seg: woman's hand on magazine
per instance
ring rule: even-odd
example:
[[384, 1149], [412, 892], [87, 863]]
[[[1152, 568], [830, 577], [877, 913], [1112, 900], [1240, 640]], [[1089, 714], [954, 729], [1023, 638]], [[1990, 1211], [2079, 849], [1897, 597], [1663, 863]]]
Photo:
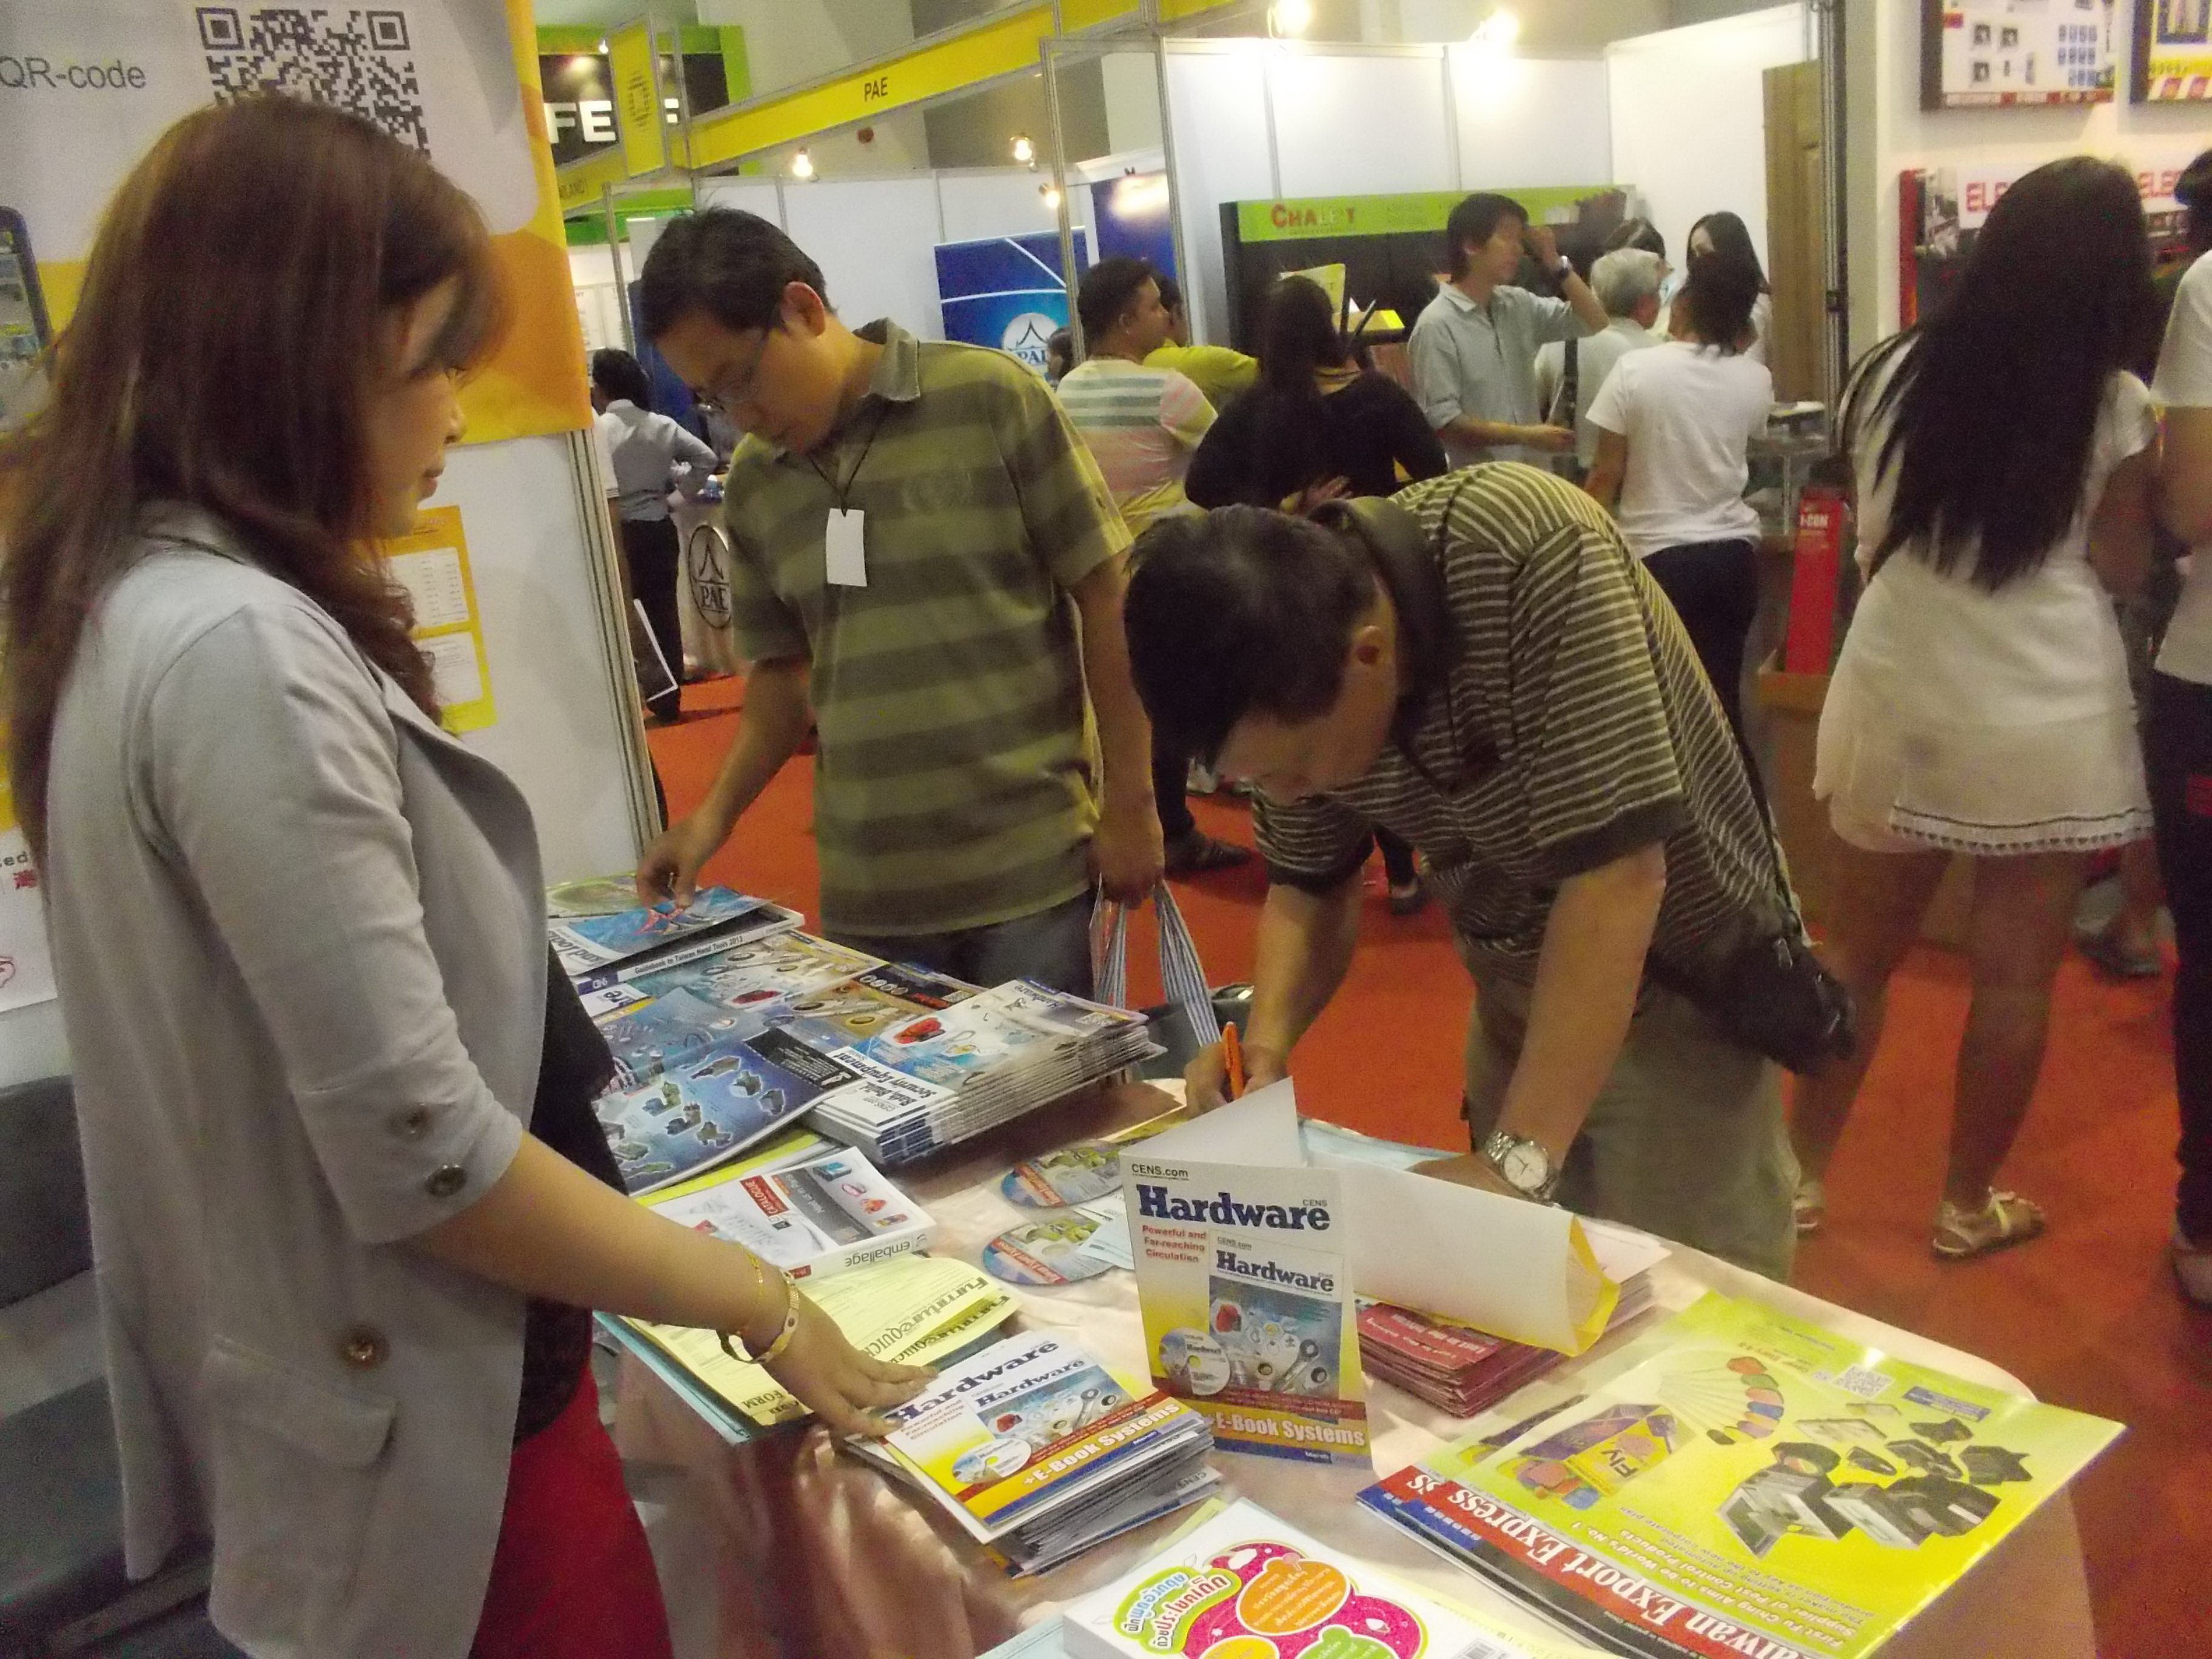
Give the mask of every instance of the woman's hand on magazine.
[[786, 1350], [764, 1369], [836, 1433], [881, 1438], [894, 1426], [879, 1413], [914, 1398], [936, 1373], [928, 1368], [885, 1364], [854, 1349], [830, 1318], [793, 1287], [799, 1314], [799, 1326]]

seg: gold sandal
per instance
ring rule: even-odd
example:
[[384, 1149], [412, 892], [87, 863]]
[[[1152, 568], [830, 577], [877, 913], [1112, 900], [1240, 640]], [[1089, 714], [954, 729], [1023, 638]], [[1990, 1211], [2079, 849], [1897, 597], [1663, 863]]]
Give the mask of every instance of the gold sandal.
[[1941, 1204], [1931, 1247], [1936, 1256], [1947, 1261], [1966, 1261], [2034, 1238], [2045, 1230], [2045, 1215], [2039, 1206], [2014, 1193], [1991, 1188], [1982, 1206], [1968, 1208], [1946, 1200]]

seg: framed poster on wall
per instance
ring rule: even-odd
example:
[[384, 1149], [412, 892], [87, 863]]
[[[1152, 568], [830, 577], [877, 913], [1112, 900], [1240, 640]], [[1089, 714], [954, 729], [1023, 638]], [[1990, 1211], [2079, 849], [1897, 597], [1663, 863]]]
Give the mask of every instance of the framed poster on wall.
[[2108, 102], [2113, 96], [2115, 78], [2114, 0], [1923, 0], [1922, 107], [1925, 110]]
[[2135, 41], [2130, 98], [2138, 103], [2212, 101], [2212, 0], [2135, 0]]

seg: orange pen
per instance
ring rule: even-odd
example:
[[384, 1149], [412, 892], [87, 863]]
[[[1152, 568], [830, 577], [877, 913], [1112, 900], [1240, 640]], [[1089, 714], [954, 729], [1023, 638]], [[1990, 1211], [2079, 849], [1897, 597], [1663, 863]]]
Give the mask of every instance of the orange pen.
[[1231, 1023], [1223, 1027], [1223, 1049], [1225, 1071], [1225, 1099], [1234, 1100], [1241, 1097], [1245, 1086], [1245, 1067], [1237, 1026]]

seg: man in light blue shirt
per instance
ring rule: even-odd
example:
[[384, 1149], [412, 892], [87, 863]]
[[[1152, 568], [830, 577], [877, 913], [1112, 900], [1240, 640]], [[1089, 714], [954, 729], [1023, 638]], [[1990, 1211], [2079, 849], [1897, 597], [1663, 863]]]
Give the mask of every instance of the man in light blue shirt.
[[[1572, 429], [1542, 423], [1534, 376], [1534, 360], [1539, 345], [1601, 331], [1609, 319], [1595, 295], [1559, 254], [1551, 228], [1530, 223], [1526, 210], [1510, 197], [1477, 191], [1455, 207], [1447, 222], [1450, 275], [1416, 321], [1408, 345], [1415, 394], [1455, 466], [1483, 460], [1533, 460], [1573, 447]], [[1563, 299], [1547, 298], [1509, 284], [1518, 270], [1524, 249], [1559, 279]]]

